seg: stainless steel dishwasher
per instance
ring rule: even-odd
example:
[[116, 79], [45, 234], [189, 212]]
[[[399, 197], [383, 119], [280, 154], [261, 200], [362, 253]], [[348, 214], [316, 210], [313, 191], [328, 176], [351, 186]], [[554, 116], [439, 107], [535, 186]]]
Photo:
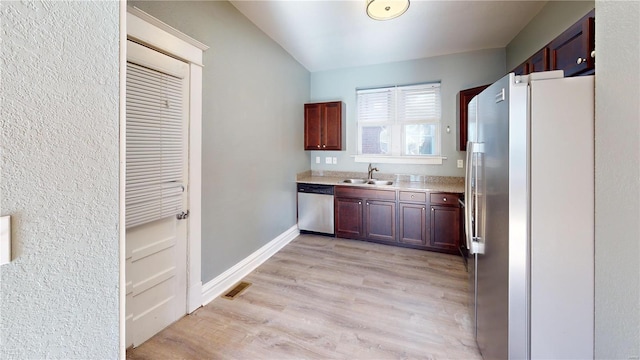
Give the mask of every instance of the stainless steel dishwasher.
[[307, 232], [327, 234], [334, 234], [334, 186], [330, 185], [312, 184], [307, 184], [301, 183], [297, 185], [298, 193], [298, 226], [301, 232]]

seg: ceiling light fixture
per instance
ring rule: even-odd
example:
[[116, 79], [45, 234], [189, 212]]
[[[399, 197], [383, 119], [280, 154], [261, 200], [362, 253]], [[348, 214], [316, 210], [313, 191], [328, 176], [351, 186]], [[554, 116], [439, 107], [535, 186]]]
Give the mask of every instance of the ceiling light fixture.
[[367, 5], [366, 9], [367, 15], [371, 18], [375, 20], [387, 20], [395, 18], [403, 14], [409, 8], [410, 2], [409, 0], [367, 0]]

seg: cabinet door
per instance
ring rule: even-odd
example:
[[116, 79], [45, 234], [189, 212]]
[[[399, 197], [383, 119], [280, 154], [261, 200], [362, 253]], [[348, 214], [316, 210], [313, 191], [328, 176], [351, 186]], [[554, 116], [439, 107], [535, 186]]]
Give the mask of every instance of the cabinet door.
[[400, 243], [423, 246], [426, 245], [426, 204], [399, 203], [399, 219], [400, 223], [399, 238]]
[[363, 238], [363, 204], [361, 199], [345, 198], [335, 197], [335, 228], [336, 236], [339, 237], [354, 239], [359, 239]]
[[322, 104], [318, 103], [314, 104], [305, 104], [304, 107], [305, 111], [304, 118], [304, 144], [305, 150], [317, 150], [321, 149], [321, 141], [322, 133], [321, 129], [322, 123]]
[[341, 138], [342, 140], [341, 115], [342, 112], [341, 107], [341, 102], [324, 103], [323, 115], [321, 148], [324, 150], [342, 150]]
[[385, 201], [367, 200], [365, 208], [365, 220], [366, 228], [365, 237], [370, 240], [389, 242], [396, 243], [396, 228], [395, 224], [396, 214], [396, 202]]
[[580, 21], [572, 26], [555, 39], [549, 44], [551, 64], [551, 70], [564, 70], [565, 76], [571, 76], [587, 72], [594, 69], [595, 61], [591, 54], [594, 48], [594, 19], [591, 15], [587, 15]]
[[459, 134], [458, 141], [458, 147], [459, 151], [466, 151], [466, 149], [468, 138], [468, 107], [469, 103], [474, 97], [480, 93], [490, 85], [484, 85], [477, 87], [468, 89], [460, 91], [459, 96], [459, 115], [458, 130]]
[[430, 246], [436, 249], [442, 250], [453, 253], [457, 253], [460, 240], [460, 208], [453, 206], [431, 206], [431, 229]]
[[527, 62], [521, 64], [517, 67], [515, 68], [510, 72], [514, 72], [516, 76], [517, 75], [524, 75], [528, 74], [528, 66]]
[[545, 47], [532, 56], [527, 62], [527, 74], [530, 73], [537, 72], [546, 71], [550, 70], [549, 57], [549, 48]]

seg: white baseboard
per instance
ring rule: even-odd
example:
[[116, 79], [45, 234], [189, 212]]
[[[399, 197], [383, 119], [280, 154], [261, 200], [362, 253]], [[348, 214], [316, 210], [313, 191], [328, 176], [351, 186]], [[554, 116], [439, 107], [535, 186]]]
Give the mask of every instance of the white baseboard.
[[202, 305], [204, 306], [219, 296], [250, 273], [285, 246], [300, 234], [297, 225], [295, 225], [238, 263], [207, 283], [202, 285]]

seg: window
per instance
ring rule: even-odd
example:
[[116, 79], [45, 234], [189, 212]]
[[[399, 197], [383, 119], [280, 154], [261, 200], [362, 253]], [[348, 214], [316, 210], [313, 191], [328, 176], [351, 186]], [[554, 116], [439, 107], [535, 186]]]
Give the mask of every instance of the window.
[[382, 88], [357, 90], [358, 155], [373, 157], [388, 158], [420, 159], [440, 156], [440, 125], [441, 113], [440, 82], [408, 86], [398, 86]]

